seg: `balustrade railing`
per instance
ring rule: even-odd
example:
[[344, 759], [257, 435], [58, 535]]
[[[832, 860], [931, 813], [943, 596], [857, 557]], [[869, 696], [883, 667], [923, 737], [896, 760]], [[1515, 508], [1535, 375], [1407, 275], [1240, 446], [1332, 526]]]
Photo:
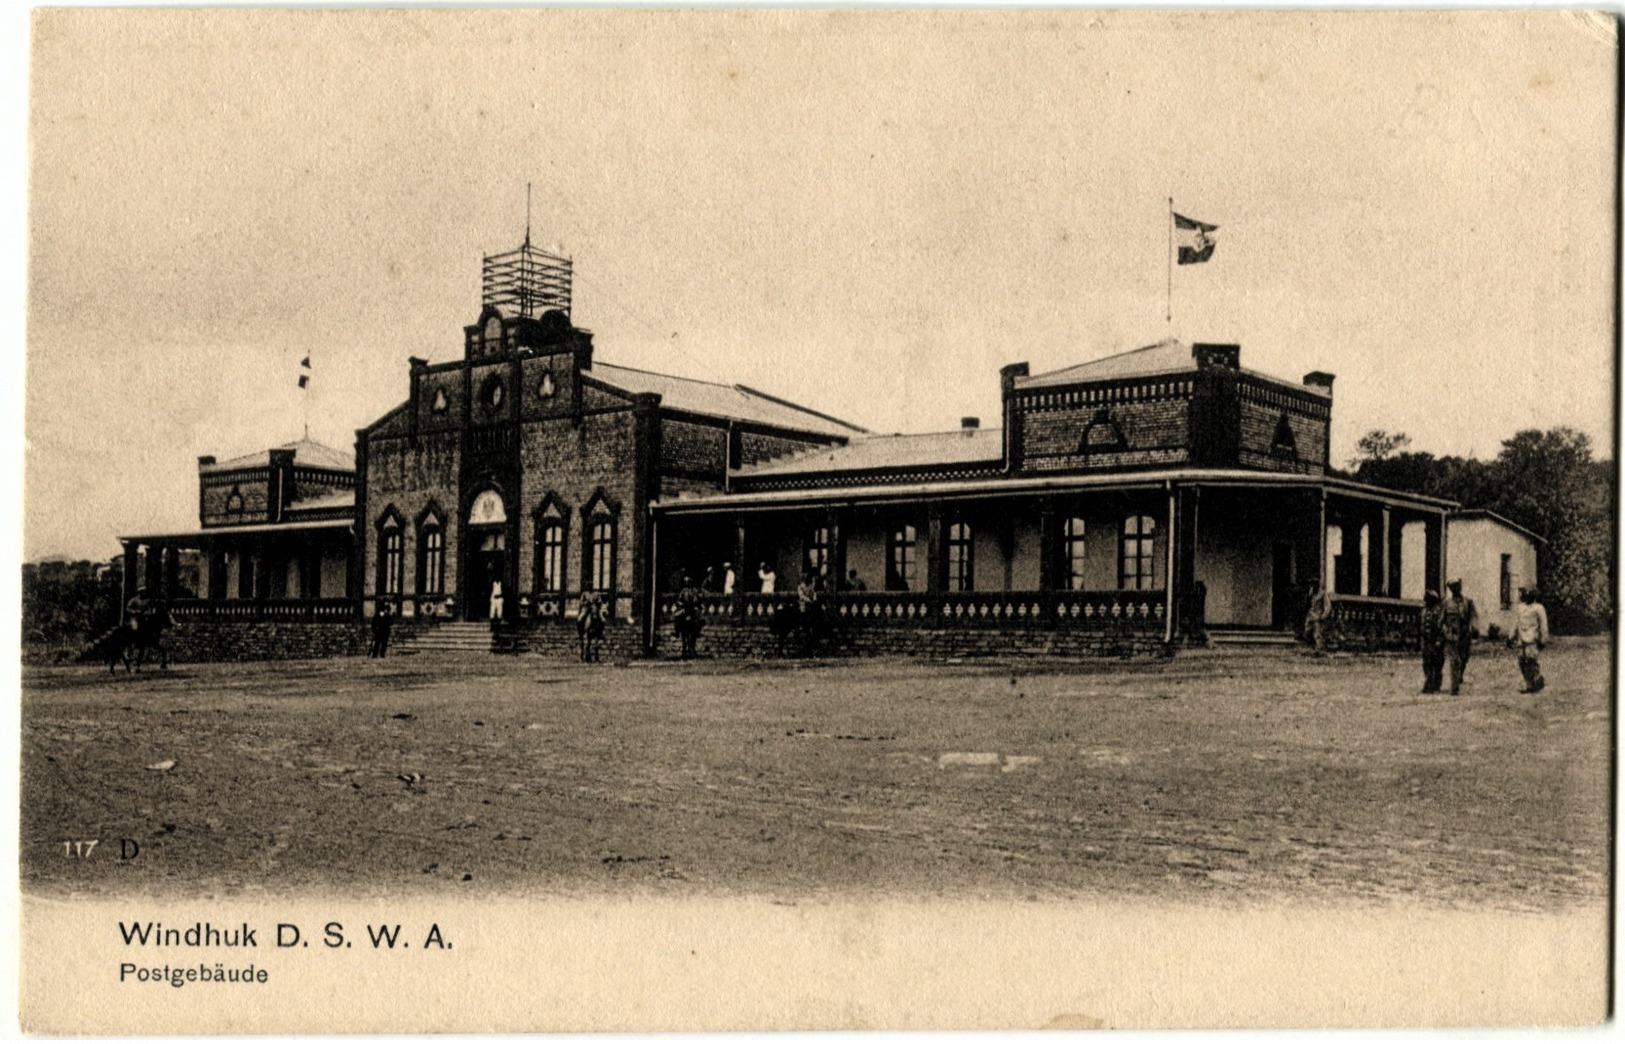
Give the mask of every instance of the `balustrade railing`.
[[354, 619], [357, 604], [347, 597], [326, 599], [238, 599], [216, 600], [192, 599], [174, 600], [167, 605], [173, 620], [246, 620], [345, 622]]
[[[820, 595], [820, 610], [830, 619], [852, 626], [981, 627], [1000, 628], [1053, 627], [1105, 630], [1160, 630], [1166, 620], [1166, 604], [1162, 591], [1059, 592], [853, 592]], [[767, 623], [780, 611], [796, 609], [798, 599], [794, 593], [734, 595], [703, 594], [698, 601], [704, 619], [722, 623]], [[662, 622], [674, 619], [676, 596], [667, 592], [660, 597], [659, 610]]]
[[1417, 602], [1384, 597], [1370, 596], [1336, 595], [1333, 600], [1332, 625], [1335, 633], [1346, 638], [1360, 638], [1383, 645], [1405, 646], [1419, 639], [1422, 605]]

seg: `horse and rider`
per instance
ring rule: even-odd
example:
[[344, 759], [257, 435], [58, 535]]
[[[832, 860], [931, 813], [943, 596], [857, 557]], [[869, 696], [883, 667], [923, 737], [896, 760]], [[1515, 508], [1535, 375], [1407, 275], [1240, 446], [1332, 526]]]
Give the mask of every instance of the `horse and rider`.
[[168, 654], [163, 642], [163, 635], [172, 623], [167, 604], [161, 600], [152, 599], [148, 587], [142, 586], [125, 605], [123, 623], [104, 641], [103, 650], [111, 673], [121, 661], [128, 672], [139, 671], [151, 653], [157, 652], [161, 669], [168, 669]]

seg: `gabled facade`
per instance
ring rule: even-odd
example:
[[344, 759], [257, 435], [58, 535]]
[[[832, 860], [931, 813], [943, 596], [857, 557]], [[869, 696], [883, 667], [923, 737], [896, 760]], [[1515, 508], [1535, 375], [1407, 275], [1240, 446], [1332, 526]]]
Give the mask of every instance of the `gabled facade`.
[[618, 622], [645, 616], [650, 505], [662, 496], [722, 491], [731, 469], [811, 447], [840, 446], [863, 429], [754, 390], [667, 376], [596, 361], [591, 333], [573, 325], [564, 310], [554, 307], [532, 317], [488, 303], [464, 332], [461, 359], [439, 364], [410, 360], [407, 401], [357, 434], [356, 457], [361, 478], [357, 507], [359, 587], [367, 615], [383, 600], [400, 606], [403, 615], [519, 621], [571, 616], [584, 590], [605, 595]]

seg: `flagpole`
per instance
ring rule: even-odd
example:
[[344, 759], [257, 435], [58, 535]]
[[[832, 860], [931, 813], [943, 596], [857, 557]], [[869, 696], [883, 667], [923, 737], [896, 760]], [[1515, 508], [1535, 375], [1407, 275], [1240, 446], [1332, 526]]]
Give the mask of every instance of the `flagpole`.
[[1166, 321], [1171, 324], [1171, 300], [1173, 257], [1173, 224], [1172, 197], [1168, 197], [1168, 237], [1167, 276]]

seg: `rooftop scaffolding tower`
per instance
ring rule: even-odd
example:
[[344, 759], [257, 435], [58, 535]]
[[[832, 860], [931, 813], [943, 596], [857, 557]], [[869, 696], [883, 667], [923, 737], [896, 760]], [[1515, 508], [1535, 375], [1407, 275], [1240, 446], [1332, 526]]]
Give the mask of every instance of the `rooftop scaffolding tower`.
[[534, 318], [542, 312], [555, 309], [570, 315], [573, 262], [569, 259], [531, 246], [528, 235], [525, 242], [518, 250], [482, 258], [482, 305], [497, 307], [504, 315]]

